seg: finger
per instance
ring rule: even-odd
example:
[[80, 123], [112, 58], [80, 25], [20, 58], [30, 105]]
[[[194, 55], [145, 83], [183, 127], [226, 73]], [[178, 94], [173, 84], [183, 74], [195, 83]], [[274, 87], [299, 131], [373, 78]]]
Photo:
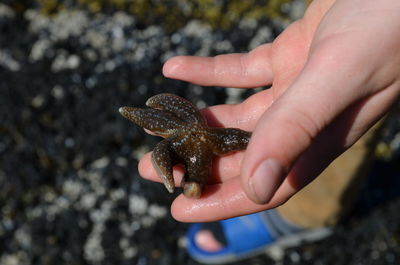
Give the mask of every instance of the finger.
[[202, 113], [205, 117], [209, 126], [214, 127], [239, 128], [243, 130], [252, 131], [255, 127], [259, 119], [264, 112], [270, 107], [273, 102], [273, 96], [272, 90], [268, 89], [255, 94], [246, 99], [245, 101], [239, 104], [233, 105], [228, 104], [212, 106], [205, 109], [201, 110]]
[[[255, 94], [246, 99], [245, 101], [239, 104], [231, 105], [233, 104], [226, 104], [211, 106], [201, 110], [202, 115], [206, 118], [208, 126], [212, 127], [216, 127], [237, 128], [244, 130], [251, 131], [253, 130], [258, 120], [268, 107], [273, 103], [273, 99], [274, 95], [270, 89], [265, 90]], [[150, 131], [145, 129], [145, 132], [152, 135], [156, 135]]]
[[[221, 157], [215, 157], [213, 160], [213, 165], [212, 170], [208, 184], [212, 184], [224, 182], [230, 178], [237, 176], [240, 172], [240, 167], [243, 156], [243, 152], [235, 152], [227, 156]], [[153, 166], [151, 162], [150, 153], [148, 153], [143, 156], [138, 165], [139, 173], [145, 179], [157, 182], [161, 182], [160, 178]], [[181, 181], [184, 174], [184, 169], [180, 166], [175, 166], [173, 169], [173, 174], [175, 182], [175, 187], [180, 187]]]
[[179, 195], [174, 201], [171, 207], [172, 214], [175, 219], [182, 222], [208, 222], [225, 219], [248, 214], [276, 207], [280, 205], [284, 202], [295, 192], [289, 184], [284, 184], [275, 195], [273, 199], [268, 203], [263, 205], [257, 204], [250, 200], [242, 189], [239, 176], [230, 179], [222, 184], [218, 184], [207, 186], [203, 194], [200, 199], [193, 200], [182, 195]]
[[[151, 161], [151, 152], [147, 152], [140, 160], [138, 166], [138, 170], [140, 175], [145, 179], [161, 183], [161, 180], [154, 167]], [[180, 187], [180, 185], [184, 172], [182, 167], [180, 166], [174, 166], [173, 169], [173, 174], [175, 182], [175, 187]]]
[[248, 53], [220, 55], [215, 57], [183, 56], [179, 56], [171, 58], [164, 64], [163, 73], [166, 77], [182, 80], [204, 86], [213, 86], [236, 87], [248, 88], [268, 85], [271, 84], [273, 76], [271, 68], [271, 44], [265, 44], [255, 49]]

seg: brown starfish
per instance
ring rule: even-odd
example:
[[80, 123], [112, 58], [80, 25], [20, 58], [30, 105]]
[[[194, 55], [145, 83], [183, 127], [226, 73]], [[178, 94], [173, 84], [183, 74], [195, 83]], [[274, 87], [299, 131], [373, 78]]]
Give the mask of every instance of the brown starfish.
[[252, 133], [234, 128], [213, 128], [208, 126], [205, 120], [197, 108], [190, 102], [185, 99], [175, 95], [166, 93], [156, 95], [148, 99], [146, 104], [149, 108], [122, 107], [118, 110], [124, 117], [160, 136], [167, 138], [157, 144], [152, 153], [151, 158], [152, 163], [168, 191], [172, 193], [175, 187], [172, 171], [173, 166], [177, 164], [183, 164], [186, 172], [182, 183], [184, 191], [184, 195], [191, 198], [197, 198], [201, 196], [202, 189], [209, 177], [212, 164], [212, 159], [213, 155], [223, 155], [236, 150], [242, 150], [246, 148]]

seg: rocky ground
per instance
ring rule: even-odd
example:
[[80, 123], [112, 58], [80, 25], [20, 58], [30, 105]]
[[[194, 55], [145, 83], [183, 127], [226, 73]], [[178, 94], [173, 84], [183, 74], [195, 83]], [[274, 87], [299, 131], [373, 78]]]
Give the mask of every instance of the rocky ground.
[[[91, 14], [82, 10], [66, 10], [47, 17], [34, 8], [19, 13], [6, 4], [0, 4], [0, 265], [30, 264], [197, 264], [187, 256], [182, 241], [187, 225], [174, 221], [169, 214], [169, 206], [173, 198], [162, 186], [142, 180], [137, 173], [137, 159], [159, 140], [147, 135], [119, 115], [118, 108], [123, 105], [141, 106], [149, 96], [166, 91], [184, 96], [201, 107], [226, 102], [236, 102], [252, 93], [220, 88], [206, 88], [166, 79], [160, 74], [163, 62], [172, 56], [186, 54], [207, 55], [245, 51], [274, 38], [284, 25], [267, 20], [260, 23], [250, 20], [241, 21], [236, 30], [216, 30], [195, 20], [172, 32], [166, 31], [162, 25], [144, 25], [125, 12]], [[276, 261], [265, 255], [249, 260], [249, 264], [344, 264], [400, 264], [400, 170], [399, 165], [400, 119], [392, 118], [385, 131], [380, 150], [390, 149], [383, 158], [376, 160], [356, 209], [346, 222], [336, 228], [332, 236], [320, 242], [283, 250]]]

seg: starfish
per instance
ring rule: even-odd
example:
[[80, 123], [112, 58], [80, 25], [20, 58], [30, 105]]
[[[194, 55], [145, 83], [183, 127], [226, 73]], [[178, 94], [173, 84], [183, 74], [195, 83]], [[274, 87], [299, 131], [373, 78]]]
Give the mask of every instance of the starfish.
[[190, 102], [185, 99], [173, 94], [163, 93], [154, 96], [148, 99], [145, 105], [150, 108], [120, 107], [119, 112], [126, 118], [140, 126], [165, 139], [158, 143], [155, 147], [151, 155], [152, 164], [168, 191], [172, 193], [175, 187], [172, 170], [174, 165], [178, 164], [182, 164], [185, 170], [185, 174], [182, 181], [183, 192], [186, 197], [193, 198], [200, 198], [203, 188], [209, 178], [212, 165], [212, 157], [215, 155], [221, 156], [229, 153], [233, 151], [242, 150], [246, 148], [252, 133], [234, 128], [219, 128], [209, 127], [198, 109]]

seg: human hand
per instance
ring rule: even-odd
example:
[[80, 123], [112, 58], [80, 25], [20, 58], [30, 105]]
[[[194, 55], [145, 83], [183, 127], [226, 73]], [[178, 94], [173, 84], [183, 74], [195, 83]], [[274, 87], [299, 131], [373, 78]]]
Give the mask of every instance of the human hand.
[[[181, 221], [194, 222], [213, 221], [256, 212], [280, 205], [315, 178], [338, 156], [353, 144], [375, 123], [384, 115], [397, 99], [400, 92], [400, 0], [389, 0], [384, 2], [369, 0], [314, 0], [302, 19], [293, 23], [272, 43], [263, 45], [246, 54], [233, 54], [217, 56], [213, 58], [197, 57], [175, 57], [166, 62], [163, 71], [165, 76], [205, 86], [220, 86], [249, 88], [272, 84], [272, 88], [258, 93], [237, 105], [220, 105], [202, 110], [211, 125], [216, 124], [253, 131], [253, 135], [246, 151], [215, 159], [212, 178], [201, 199], [192, 200], [181, 195], [176, 198], [171, 207], [174, 218]], [[159, 181], [147, 153], [139, 163], [139, 172], [146, 178]], [[176, 182], [181, 183], [178, 176]]]

